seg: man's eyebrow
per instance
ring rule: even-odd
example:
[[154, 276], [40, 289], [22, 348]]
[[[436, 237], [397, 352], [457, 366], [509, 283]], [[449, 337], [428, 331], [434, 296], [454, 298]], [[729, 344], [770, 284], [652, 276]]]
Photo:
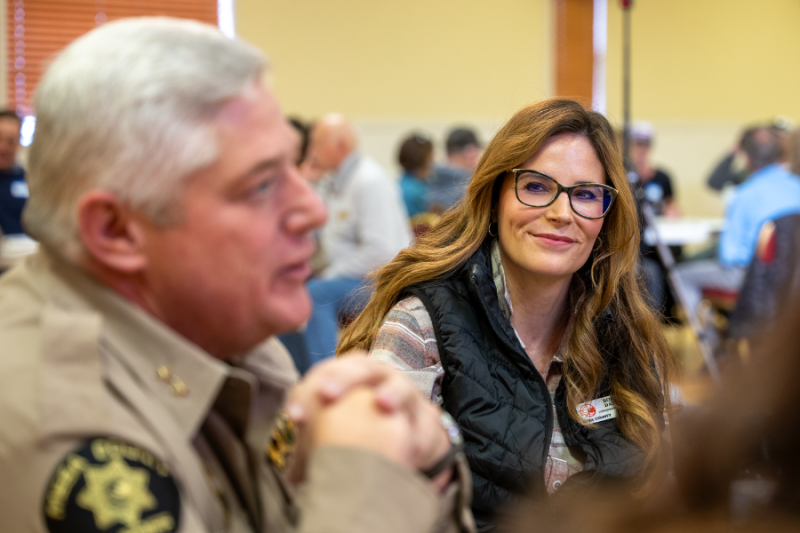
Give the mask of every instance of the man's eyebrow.
[[277, 156], [270, 159], [263, 160], [257, 163], [245, 172], [244, 177], [248, 176], [267, 170], [280, 166], [283, 161], [283, 157]]
[[259, 174], [279, 167], [282, 163], [284, 158], [281, 156], [276, 156], [272, 158], [263, 160], [256, 163], [240, 175], [232, 183], [231, 181], [233, 187], [237, 187], [246, 186], [251, 178]]
[[250, 178], [255, 174], [279, 167], [283, 161], [283, 157], [277, 156], [270, 159], [265, 159], [260, 161], [242, 173], [236, 181], [238, 184], [248, 180]]

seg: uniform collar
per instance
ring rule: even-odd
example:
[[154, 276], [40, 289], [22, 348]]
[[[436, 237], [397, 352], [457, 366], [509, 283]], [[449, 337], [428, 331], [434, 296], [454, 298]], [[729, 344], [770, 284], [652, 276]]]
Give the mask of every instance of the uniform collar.
[[56, 274], [49, 291], [58, 306], [70, 309], [95, 311], [102, 316], [103, 326], [99, 342], [104, 353], [120, 362], [141, 387], [174, 418], [175, 425], [190, 439], [195, 435], [224, 386], [229, 387], [229, 382], [241, 391], [238, 397], [247, 397], [250, 401], [242, 403], [236, 416], [242, 419], [241, 430], [246, 434], [251, 427], [252, 410], [259, 402], [259, 384], [280, 385], [285, 389], [296, 380], [296, 373], [285, 350], [274, 340], [267, 341], [250, 352], [235, 359], [234, 365], [218, 360], [90, 276], [79, 268], [68, 263], [54, 254], [43, 251], [31, 260]]

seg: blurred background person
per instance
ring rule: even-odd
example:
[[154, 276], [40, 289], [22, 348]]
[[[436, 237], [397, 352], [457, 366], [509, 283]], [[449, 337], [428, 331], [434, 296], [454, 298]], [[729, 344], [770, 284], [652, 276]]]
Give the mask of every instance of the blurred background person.
[[[759, 232], [754, 256], [746, 270], [742, 286], [728, 321], [727, 333], [728, 338], [760, 341], [763, 333], [772, 327], [779, 312], [779, 301], [786, 298], [786, 294], [797, 294], [800, 289], [800, 213], [790, 213], [776, 218], [763, 224]], [[786, 146], [788, 151], [787, 166], [794, 176], [800, 176], [800, 129], [796, 129], [786, 137]]]
[[751, 126], [743, 130], [735, 146], [716, 166], [707, 179], [707, 184], [709, 188], [723, 193], [723, 199], [726, 204], [730, 201], [734, 188], [744, 182], [749, 176], [745, 154], [742, 147], [744, 139], [752, 135], [754, 130], [760, 127], [769, 127], [778, 138], [783, 148], [783, 153], [788, 154], [789, 135], [793, 127], [793, 121], [784, 116], [778, 116], [772, 122], [756, 126]]
[[653, 207], [657, 216], [680, 217], [680, 209], [675, 201], [675, 197], [672, 178], [664, 170], [654, 166], [651, 161], [651, 156], [655, 133], [655, 129], [651, 123], [643, 121], [637, 121], [632, 124], [630, 130], [630, 154], [631, 160], [642, 184], [645, 197]]
[[[672, 178], [663, 170], [654, 166], [651, 161], [651, 155], [655, 134], [655, 130], [651, 123], [644, 121], [635, 121], [630, 128], [630, 158], [639, 180], [633, 185], [635, 193], [641, 196], [640, 200], [648, 202], [656, 216], [676, 218], [680, 216], [680, 210], [675, 200]], [[666, 279], [667, 275], [664, 264], [653, 242], [648, 242], [649, 231], [646, 227], [643, 232], [642, 242], [640, 248], [640, 262], [646, 287], [652, 308], [663, 315], [669, 314], [668, 308], [670, 300]], [[671, 251], [676, 260], [680, 258], [682, 249], [678, 246], [672, 246]]]
[[311, 132], [307, 158], [308, 166], [313, 172], [325, 174], [318, 187], [328, 210], [328, 219], [319, 234], [319, 247], [324, 257], [322, 269], [307, 283], [313, 302], [312, 315], [306, 326], [305, 337], [312, 364], [335, 353], [340, 315], [356, 314], [370, 296], [362, 290], [364, 278], [368, 273], [388, 262], [411, 241], [409, 221], [398, 185], [374, 159], [359, 151], [356, 133], [350, 122], [341, 114], [328, 114], [316, 122]]
[[742, 131], [738, 141], [732, 150], [718, 162], [707, 179], [707, 183], [708, 187], [716, 191], [722, 192], [727, 188], [732, 188], [741, 184], [747, 177], [748, 173], [746, 167], [746, 157], [742, 149], [742, 142], [745, 137], [752, 134], [752, 131], [757, 127], [753, 126]]
[[718, 258], [684, 262], [677, 266], [677, 273], [683, 281], [688, 308], [686, 313], [696, 313], [704, 287], [737, 292], [742, 284], [746, 270], [754, 255], [759, 234], [764, 224], [790, 214], [800, 213], [800, 178], [781, 165], [784, 145], [783, 140], [772, 127], [761, 127], [751, 128], [742, 139], [741, 147], [746, 157], [746, 165], [749, 178], [736, 188], [725, 215], [725, 223], [719, 241]]
[[21, 215], [29, 194], [28, 187], [23, 168], [17, 164], [17, 154], [20, 144], [20, 134], [21, 120], [14, 110], [1, 110], [0, 115], [0, 229], [4, 235], [25, 234], [21, 221]]
[[400, 185], [404, 202], [410, 218], [429, 211], [429, 203], [430, 187], [428, 183], [433, 169], [433, 144], [427, 137], [419, 133], [415, 133], [405, 139], [401, 144], [398, 155], [398, 161], [403, 170], [400, 180]]
[[474, 130], [466, 127], [456, 127], [448, 133], [445, 143], [447, 162], [443, 165], [436, 165], [430, 183], [430, 193], [428, 203], [432, 211], [441, 212], [450, 208], [463, 198], [470, 179], [482, 152], [482, 146]]

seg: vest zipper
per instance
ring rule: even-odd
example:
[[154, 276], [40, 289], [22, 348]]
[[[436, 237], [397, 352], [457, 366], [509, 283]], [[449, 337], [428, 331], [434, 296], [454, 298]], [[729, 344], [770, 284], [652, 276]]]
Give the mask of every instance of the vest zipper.
[[500, 339], [515, 353], [523, 358], [530, 366], [536, 380], [543, 392], [546, 404], [545, 435], [545, 445], [543, 449], [542, 462], [542, 475], [541, 479], [543, 488], [547, 491], [544, 478], [549, 450], [551, 444], [554, 425], [554, 414], [553, 401], [547, 388], [547, 385], [540, 373], [526, 353], [522, 350], [518, 339], [511, 339], [507, 334], [496, 322], [499, 319], [493, 315], [488, 308], [486, 303], [479, 293], [476, 289], [477, 283], [472, 275], [468, 287], [475, 292], [478, 300], [481, 304], [483, 311], [488, 318], [491, 325]]

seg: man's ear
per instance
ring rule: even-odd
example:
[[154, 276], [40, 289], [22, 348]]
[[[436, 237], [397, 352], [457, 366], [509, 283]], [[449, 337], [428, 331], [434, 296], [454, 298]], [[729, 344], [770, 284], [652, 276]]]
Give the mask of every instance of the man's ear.
[[78, 223], [81, 239], [89, 255], [97, 262], [113, 270], [125, 273], [137, 272], [145, 267], [147, 262], [144, 250], [144, 234], [136, 218], [130, 208], [126, 205], [112, 192], [103, 190], [91, 190], [83, 195], [78, 204]]

